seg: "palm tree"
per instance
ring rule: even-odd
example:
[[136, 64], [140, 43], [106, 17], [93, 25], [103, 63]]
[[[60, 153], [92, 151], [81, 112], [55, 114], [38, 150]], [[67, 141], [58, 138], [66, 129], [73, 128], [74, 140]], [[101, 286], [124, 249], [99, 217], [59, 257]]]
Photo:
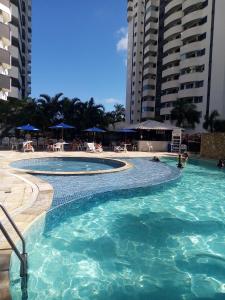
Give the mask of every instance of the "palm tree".
[[200, 120], [200, 114], [197, 110], [196, 105], [188, 102], [184, 100], [177, 100], [175, 103], [174, 107], [171, 112], [171, 121], [176, 121], [176, 126], [183, 127], [188, 127], [195, 128], [195, 124], [197, 123], [198, 124]]
[[38, 98], [37, 103], [41, 112], [41, 118], [42, 128], [44, 132], [48, 127], [61, 119], [61, 103], [62, 99], [60, 99], [63, 95], [63, 93], [59, 93], [52, 97], [46, 94], [41, 94], [39, 100]]
[[210, 128], [210, 132], [213, 132], [215, 128], [214, 129], [215, 122], [217, 119], [218, 116], [219, 118], [219, 114], [217, 110], [213, 110], [215, 111], [212, 111], [210, 115], [206, 115], [205, 118], [205, 120], [203, 124], [203, 128], [207, 130], [209, 129], [207, 128]]
[[80, 99], [76, 98], [71, 99], [67, 97], [64, 97], [61, 102], [61, 107], [60, 111], [61, 117], [60, 115], [61, 120], [69, 124], [76, 126], [76, 125], [79, 120], [78, 118], [81, 101]]
[[78, 129], [84, 129], [90, 127], [97, 126], [95, 125], [101, 126], [105, 126], [105, 110], [103, 105], [99, 104], [95, 104], [95, 102], [93, 98], [92, 97], [89, 101], [83, 102], [78, 103], [77, 108], [77, 116], [79, 120], [79, 124], [80, 128]]
[[114, 128], [115, 127], [115, 123], [120, 122], [124, 122], [125, 120], [125, 109], [123, 105], [121, 104], [115, 104], [114, 106], [114, 110], [106, 113], [105, 116], [105, 120], [106, 118], [107, 125], [112, 124]]

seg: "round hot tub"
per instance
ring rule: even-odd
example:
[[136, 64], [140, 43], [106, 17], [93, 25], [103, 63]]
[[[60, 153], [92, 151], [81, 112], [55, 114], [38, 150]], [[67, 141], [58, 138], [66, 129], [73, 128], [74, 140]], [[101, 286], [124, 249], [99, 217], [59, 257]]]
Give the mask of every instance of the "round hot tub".
[[120, 171], [130, 168], [131, 166], [129, 163], [116, 159], [102, 158], [76, 157], [49, 157], [45, 158], [41, 158], [27, 159], [16, 161], [10, 165], [18, 170], [33, 174], [39, 174], [62, 175], [87, 175], [103, 173], [108, 173]]

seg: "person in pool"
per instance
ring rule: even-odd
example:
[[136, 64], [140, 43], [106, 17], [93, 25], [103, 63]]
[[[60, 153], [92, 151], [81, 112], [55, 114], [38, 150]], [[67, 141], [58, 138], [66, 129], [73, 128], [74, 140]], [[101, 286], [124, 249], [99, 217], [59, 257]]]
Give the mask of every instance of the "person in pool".
[[188, 161], [189, 157], [188, 153], [186, 152], [184, 153], [183, 153], [182, 157], [182, 161], [184, 164]]
[[185, 167], [183, 165], [182, 162], [182, 157], [180, 153], [178, 157], [178, 162], [177, 167], [181, 169]]
[[219, 160], [217, 166], [217, 167], [221, 169], [222, 168], [224, 168], [224, 160], [220, 159]]
[[153, 163], [154, 162], [160, 162], [160, 161], [159, 157], [155, 156], [152, 158]]

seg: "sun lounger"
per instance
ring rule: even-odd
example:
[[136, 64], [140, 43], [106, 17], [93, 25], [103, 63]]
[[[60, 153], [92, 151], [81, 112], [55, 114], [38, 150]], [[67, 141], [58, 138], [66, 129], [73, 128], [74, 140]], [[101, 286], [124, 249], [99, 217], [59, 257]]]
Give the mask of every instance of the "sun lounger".
[[127, 152], [127, 148], [124, 146], [114, 146], [114, 152]]
[[88, 152], [92, 152], [90, 153], [96, 152], [96, 149], [94, 143], [86, 143], [86, 151]]
[[26, 152], [34, 152], [35, 151], [34, 148], [31, 143], [33, 142], [31, 141], [25, 141], [27, 142], [23, 142], [23, 151]]

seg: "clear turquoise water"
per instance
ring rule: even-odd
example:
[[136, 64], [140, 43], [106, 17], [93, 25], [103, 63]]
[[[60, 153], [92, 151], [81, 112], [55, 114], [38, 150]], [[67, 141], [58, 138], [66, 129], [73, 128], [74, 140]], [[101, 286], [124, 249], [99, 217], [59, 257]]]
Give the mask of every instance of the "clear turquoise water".
[[[52, 299], [77, 300], [173, 300], [211, 299], [215, 300], [225, 299], [225, 172], [216, 169], [212, 164], [194, 162], [187, 165], [183, 172], [181, 179], [175, 183], [163, 185], [156, 188], [133, 189], [107, 193], [87, 198], [61, 207], [49, 213], [46, 220], [39, 220], [27, 238], [29, 257], [29, 299], [54, 300]], [[19, 289], [17, 267], [17, 260], [13, 256], [12, 283], [11, 288], [14, 300], [21, 299]], [[174, 161], [167, 160], [168, 164], [175, 165]]]
[[30, 159], [22, 160], [12, 163], [12, 167], [30, 170], [39, 171], [63, 172], [70, 172], [87, 171], [106, 170], [111, 169], [115, 167], [118, 167], [118, 164], [116, 164], [110, 163], [104, 160], [93, 159], [77, 158], [43, 158], [39, 159]]

